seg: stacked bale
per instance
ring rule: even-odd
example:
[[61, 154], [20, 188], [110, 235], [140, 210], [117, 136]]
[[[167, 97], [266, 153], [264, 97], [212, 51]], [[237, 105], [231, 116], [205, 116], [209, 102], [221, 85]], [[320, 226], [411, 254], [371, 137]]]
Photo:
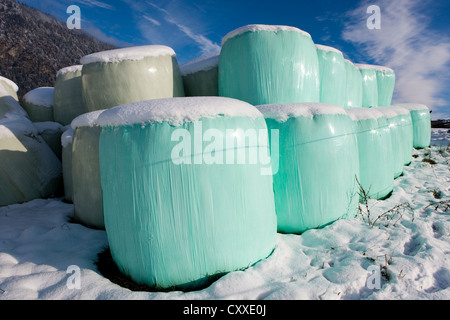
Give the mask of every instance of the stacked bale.
[[37, 129], [38, 133], [44, 140], [52, 150], [61, 161], [62, 154], [61, 141], [61, 137], [64, 131], [64, 127], [60, 124], [56, 122], [36, 122], [34, 124]]
[[[238, 163], [240, 153], [262, 152], [268, 154], [267, 128], [263, 117], [254, 107], [244, 102], [221, 97], [188, 97], [145, 101], [107, 110], [98, 118], [98, 125], [102, 126], [100, 145], [100, 161], [104, 208], [105, 224], [112, 256], [121, 271], [137, 282], [160, 287], [196, 288], [216, 274], [245, 268], [268, 256], [276, 245], [276, 218], [272, 186], [272, 175], [262, 175], [263, 164], [250, 162]], [[260, 132], [266, 133], [265, 139], [250, 139], [245, 135]]]
[[426, 148], [430, 146], [431, 142], [431, 119], [430, 110], [427, 106], [422, 104], [408, 103], [404, 103], [400, 104], [395, 105], [401, 107], [408, 109], [410, 113], [412, 119], [413, 133], [413, 147], [419, 149]]
[[320, 102], [320, 90], [319, 67], [317, 51], [309, 34], [294, 27], [259, 25], [249, 25], [235, 30], [226, 35], [223, 40], [219, 64], [219, 95], [238, 99], [256, 105], [278, 103], [307, 102]]
[[72, 166], [72, 147], [75, 131], [69, 126], [64, 132], [61, 137], [62, 155], [62, 165], [63, 179], [65, 194], [64, 196], [66, 201], [73, 204], [73, 189]]
[[345, 108], [355, 108], [362, 107], [363, 88], [362, 87], [363, 84], [362, 79], [362, 75], [359, 69], [349, 60], [345, 60], [346, 74], [346, 95]]
[[390, 68], [382, 66], [375, 67], [377, 77], [378, 97], [378, 106], [382, 107], [391, 106], [392, 99], [395, 87], [396, 78], [394, 70]]
[[7, 94], [5, 95], [10, 96], [15, 100], [17, 101], [19, 100], [18, 97], [17, 93], [19, 89], [16, 83], [15, 83], [11, 80], [4, 77], [0, 76], [0, 87], [4, 88], [6, 90]]
[[359, 166], [360, 170], [359, 179], [360, 186], [365, 192], [368, 198], [375, 199], [384, 199], [392, 192], [394, 181], [394, 165], [392, 151], [392, 140], [388, 123], [382, 113], [373, 108], [348, 108], [347, 112], [354, 122], [355, 126], [355, 131], [357, 136], [359, 156]]
[[14, 97], [10, 95], [10, 91], [6, 90], [4, 86], [0, 83], [0, 119], [4, 119], [5, 118], [9, 116], [7, 115], [12, 115], [16, 117], [21, 117], [28, 118], [28, 114], [26, 112]]
[[220, 55], [220, 53], [206, 55], [182, 65], [180, 69], [183, 81], [185, 93], [186, 97], [203, 96], [218, 96], [218, 66]]
[[32, 90], [23, 96], [23, 107], [27, 112], [31, 121], [34, 122], [53, 122], [54, 120], [53, 114], [54, 98], [54, 87], [42, 87]]
[[346, 107], [346, 66], [344, 57], [341, 51], [331, 47], [322, 45], [316, 45], [319, 64], [320, 84], [321, 87], [320, 92], [320, 102], [325, 103], [334, 104], [341, 107]]
[[119, 49], [95, 53], [82, 58], [82, 93], [85, 106], [89, 112], [105, 109], [129, 103], [152, 99], [184, 96], [184, 89], [175, 53], [170, 47], [155, 45]]
[[65, 126], [70, 125], [75, 118], [83, 114], [88, 112], [88, 111], [83, 102], [82, 89], [82, 65], [76, 65], [60, 69], [56, 76], [56, 80], [54, 90], [54, 106], [53, 110], [54, 120]]
[[359, 69], [362, 76], [362, 107], [374, 107], [378, 106], [378, 86], [376, 70], [376, 66], [365, 64], [354, 64]]
[[75, 220], [82, 224], [93, 228], [104, 229], [103, 209], [102, 198], [102, 190], [100, 178], [99, 153], [99, 141], [101, 130], [102, 129], [94, 124], [103, 110], [99, 110], [81, 115], [73, 120], [71, 127], [75, 131], [72, 146], [72, 195], [74, 206], [74, 212]]
[[[358, 199], [358, 191], [357, 178], [359, 174], [358, 148], [356, 136], [353, 131], [353, 122], [343, 108], [334, 105], [317, 103], [301, 103], [297, 104], [281, 104], [265, 105], [256, 107], [265, 115], [268, 129], [279, 131], [279, 170], [274, 176], [274, 191], [278, 222], [278, 231], [285, 233], [301, 233], [309, 229], [323, 226], [341, 218], [353, 217], [357, 214]], [[271, 138], [271, 149], [278, 142]]]

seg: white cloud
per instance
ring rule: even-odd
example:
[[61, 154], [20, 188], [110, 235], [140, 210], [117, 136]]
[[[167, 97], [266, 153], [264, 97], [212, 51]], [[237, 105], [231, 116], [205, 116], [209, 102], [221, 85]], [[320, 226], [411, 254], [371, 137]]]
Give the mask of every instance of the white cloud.
[[354, 44], [370, 61], [393, 68], [396, 73], [397, 79], [394, 102], [410, 102], [427, 104], [437, 114], [446, 112], [449, 118], [448, 102], [441, 98], [448, 89], [448, 79], [445, 79], [450, 72], [450, 39], [447, 33], [430, 30], [429, 24], [431, 17], [423, 16], [422, 11], [428, 3], [417, 0], [381, 0], [376, 3], [381, 8], [381, 30], [369, 30], [366, 24], [369, 16], [366, 12], [368, 6], [374, 3], [363, 0], [358, 8], [348, 13], [348, 19], [342, 35], [344, 39]]
[[94, 0], [76, 0], [76, 2], [86, 5], [90, 7], [98, 7], [109, 10], [114, 10], [116, 9], [112, 6], [106, 3], [100, 1]]

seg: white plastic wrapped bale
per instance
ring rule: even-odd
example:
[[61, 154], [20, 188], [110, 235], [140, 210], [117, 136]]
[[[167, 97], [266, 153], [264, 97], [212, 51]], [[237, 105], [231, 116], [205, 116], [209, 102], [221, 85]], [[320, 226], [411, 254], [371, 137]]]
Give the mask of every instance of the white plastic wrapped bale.
[[[186, 97], [184, 98], [160, 99], [131, 104], [104, 111], [98, 119], [98, 125], [102, 127], [100, 143], [100, 160], [103, 194], [105, 225], [112, 256], [121, 271], [137, 282], [160, 288], [196, 288], [206, 284], [217, 275], [249, 267], [270, 255], [276, 244], [276, 217], [273, 194], [271, 169], [266, 125], [263, 116], [256, 108], [245, 102], [221, 97]], [[265, 159], [251, 157], [262, 153], [266, 155]]]
[[430, 110], [427, 106], [423, 104], [409, 103], [403, 103], [395, 105], [409, 110], [411, 115], [413, 128], [413, 147], [419, 149], [426, 148], [430, 146], [431, 142], [431, 119]]
[[9, 79], [4, 77], [0, 76], [0, 87], [2, 87], [7, 91], [8, 95], [14, 98], [14, 100], [18, 101], [18, 95], [17, 95], [19, 88], [16, 83]]
[[54, 121], [53, 113], [54, 97], [54, 87], [42, 87], [32, 90], [23, 96], [23, 107], [27, 112], [31, 121], [34, 122], [43, 122]]
[[73, 190], [72, 167], [72, 146], [75, 132], [69, 125], [61, 136], [62, 156], [62, 165], [64, 188], [65, 200], [73, 204]]
[[280, 103], [309, 102], [320, 102], [320, 94], [319, 65], [316, 48], [309, 34], [297, 28], [286, 26], [260, 25], [248, 25], [232, 31], [223, 38], [219, 64], [219, 95], [245, 101], [253, 105]]
[[332, 47], [321, 45], [316, 45], [319, 64], [320, 84], [320, 102], [332, 104], [342, 107], [346, 107], [346, 69], [345, 60], [342, 52]]
[[144, 46], [118, 49], [96, 53], [81, 58], [82, 67], [82, 92], [85, 106], [89, 112], [110, 108], [129, 103], [152, 99], [176, 97], [184, 96], [184, 90], [175, 52], [169, 47], [157, 45]]
[[388, 122], [382, 113], [373, 108], [347, 108], [347, 112], [354, 122], [358, 142], [359, 162], [360, 173], [359, 178], [360, 187], [364, 190], [370, 199], [384, 199], [392, 192], [394, 183], [394, 165], [392, 151], [392, 140]]
[[36, 128], [29, 119], [22, 117], [0, 119], [0, 206], [22, 203], [37, 199], [53, 197], [59, 197], [62, 191], [61, 163], [51, 149], [39, 135]]
[[362, 107], [374, 107], [378, 106], [378, 86], [376, 70], [377, 66], [365, 64], [354, 64], [359, 69], [362, 76]]
[[77, 117], [88, 112], [88, 111], [83, 102], [82, 89], [82, 65], [76, 65], [74, 66], [67, 67], [58, 71], [54, 89], [54, 103], [53, 112], [54, 120], [65, 126], [70, 124]]
[[345, 60], [346, 74], [346, 95], [345, 108], [355, 108], [362, 107], [362, 97], [363, 93], [362, 82], [362, 75], [359, 69], [349, 60]]
[[[72, 195], [74, 207], [74, 214], [75, 220], [84, 225], [93, 228], [104, 229], [102, 186], [101, 187], [99, 160], [99, 141], [101, 130], [95, 123], [98, 117], [104, 110], [99, 110], [84, 114], [74, 119], [71, 125], [72, 129], [75, 131], [72, 146]], [[109, 160], [114, 161], [114, 156]]]
[[391, 104], [395, 87], [396, 78], [394, 70], [390, 68], [382, 66], [379, 66], [375, 69], [377, 77], [378, 95], [378, 106], [383, 107], [390, 106]]
[[36, 122], [34, 124], [37, 129], [39, 135], [40, 135], [53, 151], [57, 157], [61, 160], [62, 154], [61, 142], [61, 138], [64, 128], [60, 123], [54, 122]]
[[218, 96], [218, 66], [220, 55], [220, 53], [215, 53], [206, 55], [180, 66], [180, 69], [183, 81], [185, 93], [186, 97], [205, 96]]
[[28, 118], [28, 114], [27, 113], [18, 102], [15, 98], [10, 95], [9, 91], [6, 90], [2, 84], [0, 84], [0, 119], [3, 119], [9, 115], [19, 117], [23, 117]]
[[353, 130], [353, 122], [343, 108], [331, 104], [315, 103], [299, 103], [297, 104], [279, 104], [256, 106], [265, 116], [269, 131], [279, 133], [279, 140], [271, 138], [272, 161], [274, 160], [278, 149], [279, 161], [272, 162], [279, 165], [278, 170], [274, 169], [274, 191], [278, 225], [278, 231], [284, 233], [301, 233], [307, 230], [320, 227], [342, 218], [352, 218], [357, 215], [358, 200], [358, 191], [357, 178], [359, 174], [358, 146], [356, 136]]

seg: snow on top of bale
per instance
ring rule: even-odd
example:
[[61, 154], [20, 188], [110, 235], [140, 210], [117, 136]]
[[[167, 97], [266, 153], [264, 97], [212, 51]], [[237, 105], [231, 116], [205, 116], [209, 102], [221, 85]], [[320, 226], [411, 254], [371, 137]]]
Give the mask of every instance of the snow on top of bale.
[[207, 71], [218, 66], [219, 62], [220, 54], [220, 52], [215, 52], [217, 53], [208, 54], [200, 57], [194, 60], [188, 62], [180, 66], [180, 71], [182, 76], [185, 76], [189, 74], [195, 73], [199, 71]]
[[75, 134], [75, 130], [69, 126], [68, 125], [67, 130], [65, 130], [61, 136], [61, 144], [63, 148], [66, 148], [68, 146], [73, 143], [74, 136]]
[[99, 62], [104, 63], [116, 63], [127, 60], [141, 60], [147, 57], [152, 57], [168, 55], [175, 56], [175, 53], [173, 49], [167, 46], [161, 45], [148, 45], [146, 46], [141, 46], [124, 48], [105, 51], [94, 53], [83, 57], [80, 61], [82, 65]]
[[59, 77], [68, 73], [74, 73], [82, 70], [82, 65], [73, 65], [75, 66], [71, 66], [63, 68], [58, 71], [56, 76]]
[[411, 111], [429, 110], [428, 106], [424, 105], [425, 104], [411, 103], [399, 103], [401, 104], [397, 104], [393, 105], [393, 106], [405, 108]]
[[93, 127], [97, 125], [97, 120], [101, 113], [105, 111], [105, 109], [101, 110], [99, 110], [83, 114], [75, 118], [71, 123], [71, 128], [74, 130], [81, 127]]
[[4, 81], [6, 83], [16, 92], [18, 92], [19, 89], [18, 85], [11, 80], [7, 78], [0, 76], [0, 81]]
[[384, 66], [375, 65], [365, 64], [361, 64], [357, 63], [359, 64], [354, 64], [355, 66], [361, 70], [368, 69], [372, 69], [376, 71], [387, 72], [395, 73], [394, 72], [394, 70], [388, 67]]
[[345, 110], [352, 120], [357, 121], [372, 119], [376, 119], [375, 120], [379, 118], [384, 117], [384, 114], [376, 109], [372, 108], [347, 108]]
[[247, 25], [234, 30], [228, 33], [222, 40], [222, 45], [229, 39], [237, 36], [247, 32], [252, 32], [265, 31], [269, 32], [290, 31], [297, 32], [307, 36], [311, 38], [310, 34], [306, 32], [295, 27], [278, 25], [272, 25], [254, 24], [250, 24], [252, 25]]
[[327, 52], [334, 52], [338, 54], [343, 55], [343, 53], [339, 50], [335, 48], [328, 46], [317, 44], [315, 44], [317, 50], [319, 50]]
[[347, 115], [346, 110], [336, 105], [325, 103], [286, 103], [284, 104], [270, 104], [257, 106], [256, 108], [263, 114], [265, 118], [272, 119], [276, 120], [280, 122], [285, 122], [290, 118], [303, 117], [307, 117], [312, 119], [315, 115], [327, 115], [342, 114]]
[[54, 99], [53, 97], [54, 93], [54, 88], [52, 87], [40, 87], [42, 88], [37, 88], [31, 91], [24, 95], [23, 100], [24, 102], [32, 104], [37, 106], [48, 107], [53, 107], [53, 103]]
[[50, 121], [47, 121], [43, 122], [34, 122], [34, 124], [38, 131], [39, 132], [41, 133], [47, 131], [62, 131], [64, 127], [63, 125], [57, 122]]
[[26, 134], [30, 135], [37, 136], [39, 133], [35, 125], [27, 118], [22, 116], [16, 115], [12, 115], [6, 118], [0, 119], [0, 139], [2, 138], [15, 137], [17, 133]]
[[231, 117], [239, 117], [262, 118], [262, 114], [253, 106], [245, 102], [231, 98], [219, 97], [183, 97], [179, 98], [171, 98], [151, 100], [133, 103], [109, 109], [102, 113], [98, 119], [97, 124], [102, 127], [107, 126], [116, 126], [138, 124], [167, 122], [171, 125], [176, 126], [189, 122], [193, 122], [202, 118]]
[[373, 109], [380, 111], [386, 118], [392, 118], [401, 115], [409, 115], [409, 110], [405, 108], [398, 106], [390, 106], [388, 107], [374, 107]]

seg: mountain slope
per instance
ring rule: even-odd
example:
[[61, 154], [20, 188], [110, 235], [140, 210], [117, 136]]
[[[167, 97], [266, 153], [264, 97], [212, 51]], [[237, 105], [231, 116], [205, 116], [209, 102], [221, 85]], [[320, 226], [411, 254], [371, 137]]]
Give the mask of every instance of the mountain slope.
[[113, 46], [103, 43], [86, 34], [79, 30], [69, 30], [65, 24], [60, 22], [51, 16], [43, 13], [38, 10], [12, 0], [0, 0], [0, 75], [10, 79], [17, 83], [20, 89], [19, 98], [29, 91], [38, 87], [49, 86], [54, 86], [57, 71], [64, 67], [78, 64], [81, 57], [94, 52], [102, 51], [115, 48]]

